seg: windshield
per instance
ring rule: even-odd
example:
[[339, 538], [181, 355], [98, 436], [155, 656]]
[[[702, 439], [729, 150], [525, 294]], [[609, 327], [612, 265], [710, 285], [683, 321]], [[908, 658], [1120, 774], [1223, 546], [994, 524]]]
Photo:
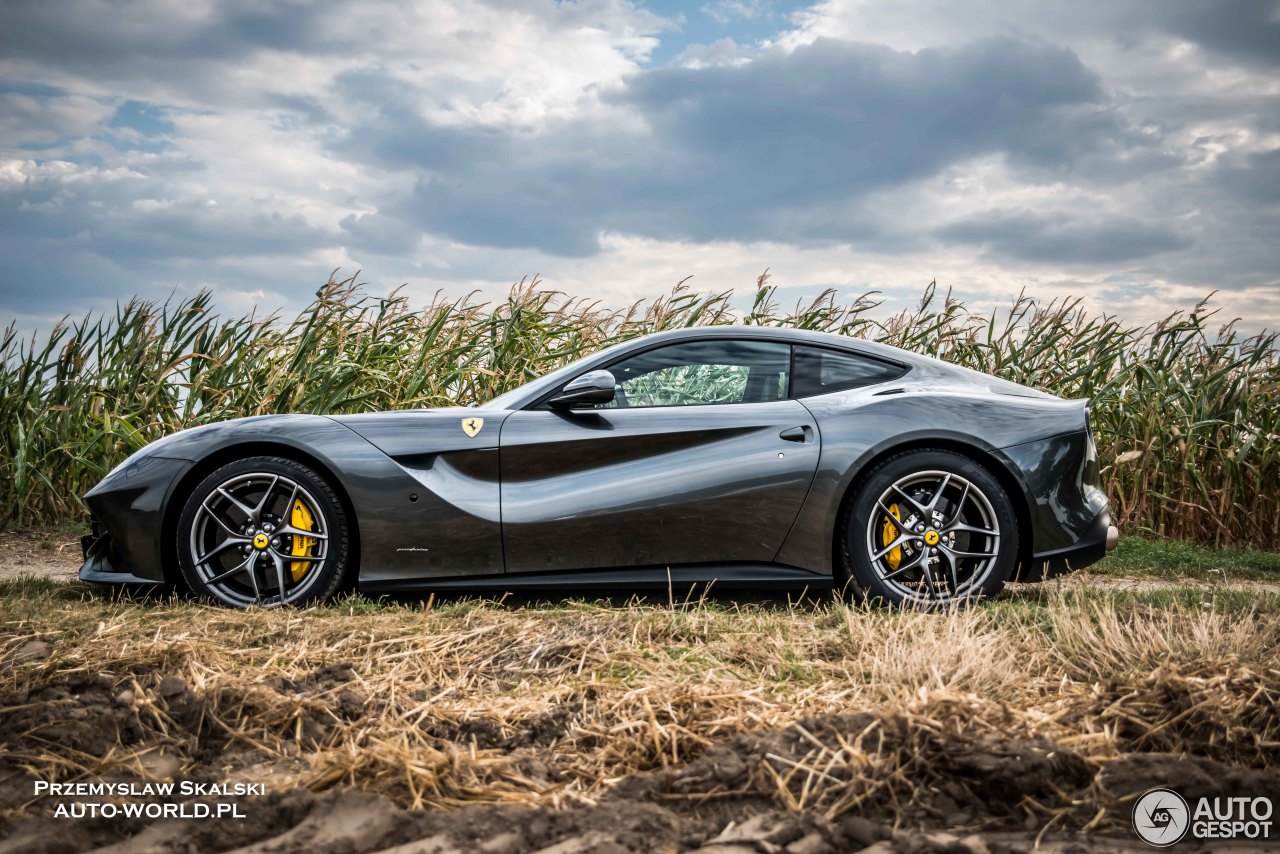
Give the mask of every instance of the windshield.
[[576, 360], [548, 374], [539, 377], [506, 392], [485, 403], [480, 404], [478, 408], [491, 409], [507, 409], [532, 391], [539, 390], [545, 392], [565, 382], [577, 373], [584, 370], [584, 363], [594, 360], [624, 346], [629, 341], [622, 341], [591, 355]]

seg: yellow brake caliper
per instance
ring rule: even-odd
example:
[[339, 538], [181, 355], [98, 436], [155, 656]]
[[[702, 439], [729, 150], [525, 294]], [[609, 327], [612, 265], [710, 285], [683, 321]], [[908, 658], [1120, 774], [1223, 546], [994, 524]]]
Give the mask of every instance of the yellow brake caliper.
[[[301, 500], [296, 499], [291, 512], [291, 526], [299, 530], [309, 531], [314, 530], [314, 520], [311, 513]], [[292, 545], [291, 554], [299, 556], [314, 556], [315, 546], [318, 541], [315, 537], [300, 536], [295, 534], [292, 538]], [[294, 582], [299, 581], [309, 568], [311, 562], [303, 561], [293, 561], [291, 565], [291, 572]]]
[[[886, 517], [882, 531], [882, 545], [888, 547], [898, 535], [898, 530], [893, 521]], [[888, 553], [886, 558], [890, 568], [896, 570], [900, 564], [902, 553], [901, 547], [896, 547]], [[895, 503], [890, 506], [889, 510], [894, 520], [901, 520], [899, 506]]]

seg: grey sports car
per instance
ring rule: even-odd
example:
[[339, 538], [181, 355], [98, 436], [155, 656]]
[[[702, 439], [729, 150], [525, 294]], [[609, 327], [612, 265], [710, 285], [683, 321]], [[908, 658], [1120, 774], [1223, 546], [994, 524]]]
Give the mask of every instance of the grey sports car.
[[339, 416], [289, 415], [251, 417], [189, 429], [154, 442], [111, 471], [84, 499], [94, 518], [80, 578], [100, 583], [184, 586], [208, 601], [234, 607], [314, 603], [353, 586], [365, 592], [536, 588], [552, 595], [584, 588], [669, 589], [713, 582], [722, 587], [834, 586], [850, 595], [883, 603], [931, 606], [993, 595], [1009, 580], [1032, 581], [1095, 562], [1118, 540], [1099, 477], [1086, 400], [1067, 400], [899, 349], [830, 334], [757, 327], [714, 327], [667, 332], [618, 344], [478, 406]]

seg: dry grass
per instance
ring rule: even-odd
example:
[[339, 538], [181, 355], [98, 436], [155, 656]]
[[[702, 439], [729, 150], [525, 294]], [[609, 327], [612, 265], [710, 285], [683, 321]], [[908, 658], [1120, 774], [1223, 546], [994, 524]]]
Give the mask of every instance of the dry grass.
[[835, 817], [856, 809], [929, 816], [945, 795], [965, 821], [1097, 829], [1123, 823], [1126, 785], [1102, 774], [1126, 753], [1170, 752], [1257, 770], [1280, 766], [1280, 596], [1204, 586], [1171, 595], [1099, 594], [1073, 589], [1022, 591], [984, 608], [933, 615], [866, 611], [832, 603], [652, 605], [566, 602], [544, 605], [469, 601], [384, 606], [357, 600], [303, 612], [228, 612], [173, 601], [146, 606], [82, 598], [79, 587], [27, 582], [1, 584], [0, 656], [11, 655], [36, 636], [53, 644], [47, 658], [0, 667], [0, 789], [6, 809], [20, 808], [32, 774], [66, 780], [208, 772], [231, 779], [268, 779], [273, 788], [347, 786], [383, 793], [403, 805], [448, 807], [484, 803], [574, 806], [620, 796], [686, 806], [752, 798]]

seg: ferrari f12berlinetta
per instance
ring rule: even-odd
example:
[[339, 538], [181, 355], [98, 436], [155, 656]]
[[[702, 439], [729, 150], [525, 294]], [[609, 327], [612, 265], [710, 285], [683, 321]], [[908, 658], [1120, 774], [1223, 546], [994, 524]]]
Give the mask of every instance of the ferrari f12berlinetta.
[[84, 499], [93, 517], [80, 578], [105, 583], [184, 586], [208, 601], [234, 607], [314, 603], [352, 586], [365, 593], [536, 588], [552, 595], [584, 588], [660, 589], [714, 582], [723, 586], [822, 586], [883, 603], [930, 606], [991, 596], [1008, 580], [1032, 581], [1097, 561], [1117, 540], [1099, 475], [1086, 401], [1064, 399], [896, 348], [824, 333], [740, 326], [683, 329], [621, 343], [515, 389], [481, 406], [348, 415], [282, 415], [251, 417], [184, 430], [154, 442], [111, 471]]

